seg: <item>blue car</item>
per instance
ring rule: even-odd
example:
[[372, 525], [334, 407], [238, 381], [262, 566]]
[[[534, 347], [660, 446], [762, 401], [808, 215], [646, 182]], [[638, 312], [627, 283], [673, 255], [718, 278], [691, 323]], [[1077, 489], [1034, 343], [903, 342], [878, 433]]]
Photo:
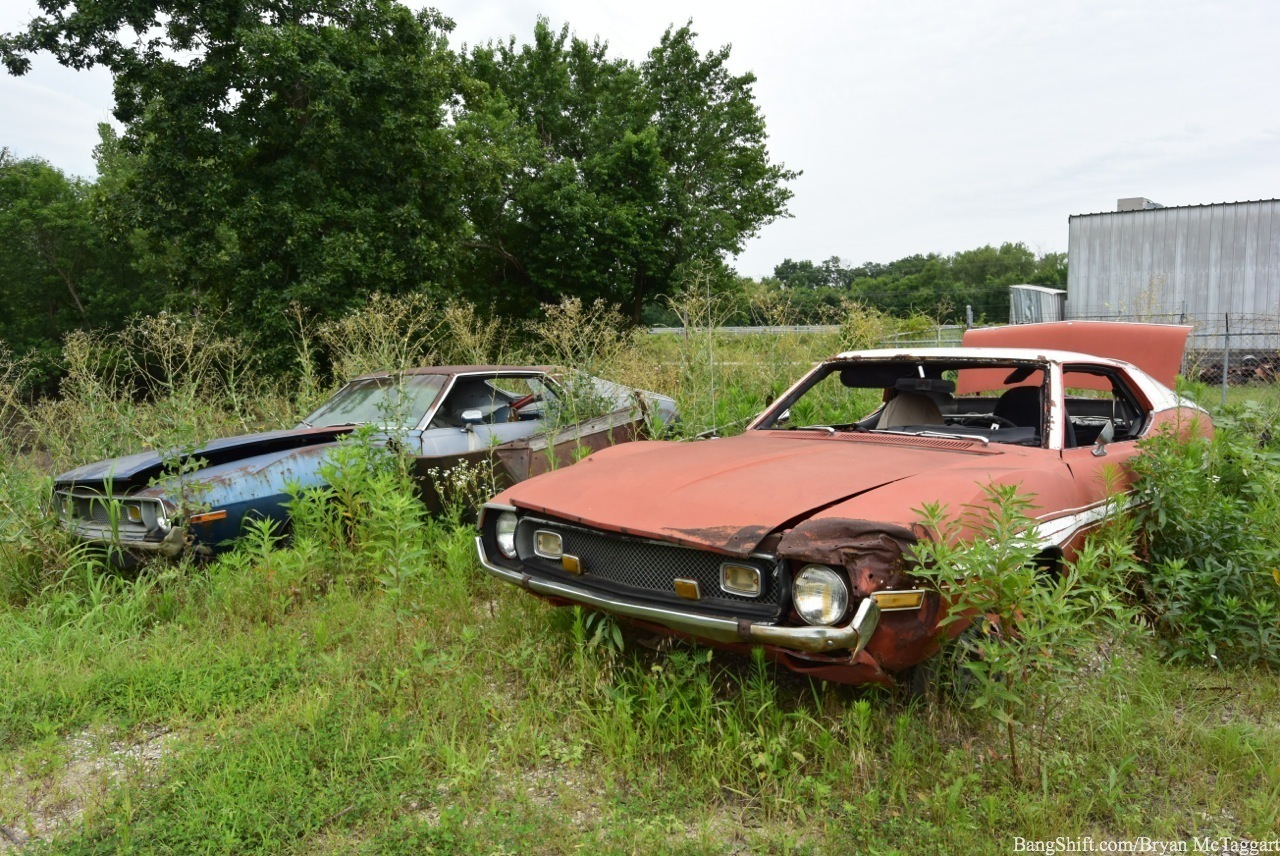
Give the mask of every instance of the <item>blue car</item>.
[[210, 555], [230, 547], [249, 519], [267, 518], [287, 525], [290, 490], [323, 486], [320, 467], [342, 437], [362, 425], [376, 425], [379, 440], [393, 440], [413, 455], [424, 501], [438, 507], [439, 492], [431, 477], [463, 463], [491, 462], [499, 484], [511, 484], [578, 459], [583, 453], [660, 432], [675, 418], [673, 399], [580, 374], [556, 373], [544, 366], [445, 366], [367, 375], [352, 380], [295, 428], [215, 440], [195, 449], [165, 454], [151, 450], [82, 466], [56, 477], [53, 497], [62, 525], [82, 541], [107, 547], [126, 562], [157, 556]]

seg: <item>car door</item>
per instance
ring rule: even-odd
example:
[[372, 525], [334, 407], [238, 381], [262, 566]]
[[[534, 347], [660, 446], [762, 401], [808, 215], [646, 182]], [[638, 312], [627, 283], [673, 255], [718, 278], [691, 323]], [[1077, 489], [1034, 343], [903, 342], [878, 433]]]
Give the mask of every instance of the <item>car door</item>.
[[[1085, 525], [1082, 532], [1101, 521], [1109, 510], [1106, 505], [1109, 498], [1129, 492], [1133, 479], [1130, 463], [1139, 452], [1138, 443], [1149, 425], [1151, 408], [1123, 371], [1113, 367], [1082, 365], [1064, 365], [1062, 375], [1065, 410], [1063, 459], [1071, 472], [1077, 491], [1077, 511]], [[1107, 428], [1114, 434], [1110, 442], [1098, 443]]]
[[[462, 467], [487, 469], [493, 465], [495, 451], [509, 444], [536, 437], [544, 430], [546, 411], [553, 403], [553, 386], [543, 372], [493, 371], [458, 375], [454, 380], [419, 436], [416, 475], [423, 488], [424, 499], [432, 511], [439, 511], [441, 487], [451, 481], [450, 472]], [[495, 469], [494, 475], [499, 486], [511, 482]], [[454, 475], [453, 482], [462, 480]]]

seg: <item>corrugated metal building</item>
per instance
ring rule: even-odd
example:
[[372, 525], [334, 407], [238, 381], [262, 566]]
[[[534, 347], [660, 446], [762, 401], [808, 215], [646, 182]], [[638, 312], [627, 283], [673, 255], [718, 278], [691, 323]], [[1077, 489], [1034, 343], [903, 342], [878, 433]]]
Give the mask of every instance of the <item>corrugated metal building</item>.
[[1280, 199], [1190, 206], [1164, 207], [1143, 198], [1121, 199], [1115, 212], [1070, 216], [1069, 224], [1067, 317], [1187, 322], [1202, 328], [1224, 329], [1229, 315], [1233, 332], [1266, 322], [1272, 329], [1280, 318]]
[[1016, 284], [1010, 286], [1010, 324], [1053, 322], [1065, 320], [1065, 302], [1067, 291], [1030, 284]]

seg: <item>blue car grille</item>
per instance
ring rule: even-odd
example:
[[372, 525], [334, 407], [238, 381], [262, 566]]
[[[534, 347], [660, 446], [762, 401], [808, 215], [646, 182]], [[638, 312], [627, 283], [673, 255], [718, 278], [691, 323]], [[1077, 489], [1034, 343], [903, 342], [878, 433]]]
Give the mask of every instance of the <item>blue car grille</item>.
[[[738, 558], [677, 545], [627, 537], [556, 521], [524, 517], [517, 528], [517, 549], [525, 566], [558, 578], [573, 580], [576, 584], [619, 595], [759, 620], [779, 618], [788, 595], [783, 563], [767, 557]], [[564, 572], [559, 562], [536, 556], [533, 549], [533, 537], [536, 530], [550, 530], [562, 535], [564, 553], [578, 557], [584, 570], [580, 576]], [[759, 569], [763, 590], [757, 598], [723, 591], [721, 587], [721, 567], [726, 561]], [[696, 602], [675, 594], [676, 579], [696, 580], [701, 596]]]

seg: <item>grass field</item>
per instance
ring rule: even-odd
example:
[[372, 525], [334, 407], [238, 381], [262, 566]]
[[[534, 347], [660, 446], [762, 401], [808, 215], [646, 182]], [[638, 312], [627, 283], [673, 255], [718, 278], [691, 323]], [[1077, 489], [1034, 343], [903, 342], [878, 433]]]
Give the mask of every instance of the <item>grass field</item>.
[[[71, 379], [60, 402], [32, 405], [6, 393], [0, 368], [0, 411], [12, 414], [0, 470], [0, 852], [564, 853], [901, 853], [1016, 852], [1019, 841], [1114, 842], [1182, 842], [1280, 838], [1280, 677], [1272, 670], [1162, 661], [1157, 644], [1140, 632], [1095, 641], [1055, 698], [1018, 731], [1019, 774], [1014, 776], [1003, 726], [959, 702], [800, 680], [759, 660], [679, 644], [656, 651], [614, 636], [610, 625], [569, 609], [553, 609], [481, 574], [467, 525], [410, 515], [403, 549], [419, 560], [391, 579], [375, 539], [349, 556], [312, 541], [285, 548], [261, 533], [216, 563], [155, 565], [139, 573], [113, 572], [64, 541], [44, 511], [51, 471], [140, 446], [291, 422], [326, 390], [316, 378], [282, 387], [227, 368], [234, 348], [213, 360], [216, 331], [201, 330], [140, 397], [140, 375], [106, 358], [102, 341], [73, 342]], [[688, 432], [739, 423], [819, 357], [863, 341], [880, 319], [852, 316], [840, 333], [821, 337], [629, 337], [591, 326], [590, 309], [569, 308], [520, 348], [472, 317], [415, 352], [407, 335], [399, 351], [358, 352], [353, 332], [313, 342], [333, 364], [359, 368], [362, 360], [553, 359], [625, 382], [678, 395]], [[389, 316], [369, 322], [394, 331], [408, 323]], [[1237, 393], [1276, 405], [1269, 389]], [[166, 363], [143, 347], [146, 366]]]

